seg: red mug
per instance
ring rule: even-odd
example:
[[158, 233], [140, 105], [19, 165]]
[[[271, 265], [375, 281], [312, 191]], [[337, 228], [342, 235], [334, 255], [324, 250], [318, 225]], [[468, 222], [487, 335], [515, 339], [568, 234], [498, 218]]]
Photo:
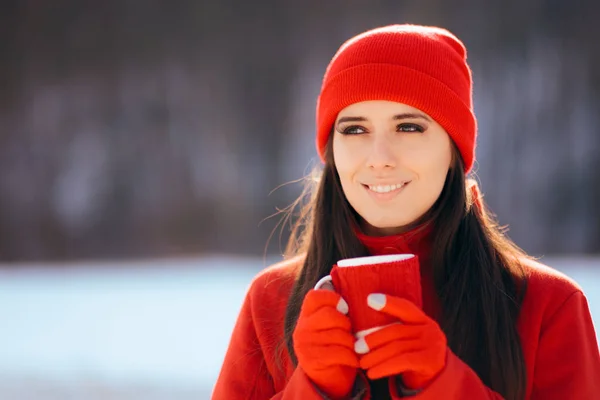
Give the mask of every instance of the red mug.
[[332, 268], [330, 274], [324, 277], [315, 285], [315, 289], [320, 289], [325, 282], [331, 282], [336, 292], [340, 294], [348, 304], [349, 311], [348, 315], [352, 323], [353, 330], [358, 338], [390, 324], [399, 322], [397, 318], [375, 310], [367, 305], [367, 296], [372, 293], [381, 293], [406, 298], [422, 308], [422, 299], [420, 277], [420, 267], [418, 257], [412, 254], [395, 254], [389, 255], [362, 257], [340, 260]]

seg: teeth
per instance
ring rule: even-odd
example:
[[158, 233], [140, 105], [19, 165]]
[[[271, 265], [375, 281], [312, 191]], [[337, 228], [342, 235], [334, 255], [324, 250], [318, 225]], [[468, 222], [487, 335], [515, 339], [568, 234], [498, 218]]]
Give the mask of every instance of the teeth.
[[375, 192], [380, 193], [387, 193], [395, 190], [404, 186], [404, 182], [400, 184], [390, 185], [368, 185], [369, 189]]

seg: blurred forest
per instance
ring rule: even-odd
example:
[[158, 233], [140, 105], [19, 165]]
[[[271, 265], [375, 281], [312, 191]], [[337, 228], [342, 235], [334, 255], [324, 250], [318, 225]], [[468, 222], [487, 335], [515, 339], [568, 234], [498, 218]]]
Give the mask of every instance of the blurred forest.
[[[474, 100], [480, 128], [476, 172], [486, 199], [517, 243], [533, 254], [600, 253], [600, 23], [600, 1], [484, 0], [359, 1], [273, 0], [249, 1], [83, 0], [3, 0], [0, 6], [0, 261], [167, 256], [205, 253], [262, 254], [279, 217], [264, 220], [298, 196], [302, 185], [277, 186], [302, 177], [318, 160], [314, 147], [314, 120], [315, 102], [326, 65], [341, 43], [351, 36], [376, 26], [406, 22], [446, 26], [466, 43], [475, 82]], [[283, 240], [276, 232], [267, 250], [270, 255], [281, 251]]]

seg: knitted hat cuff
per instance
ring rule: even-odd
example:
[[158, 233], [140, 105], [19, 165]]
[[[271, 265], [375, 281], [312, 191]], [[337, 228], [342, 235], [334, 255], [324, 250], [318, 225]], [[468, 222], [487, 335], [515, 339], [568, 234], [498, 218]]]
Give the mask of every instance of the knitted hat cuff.
[[[465, 172], [469, 172], [473, 164], [476, 132], [476, 120], [468, 105], [464, 103], [458, 95], [442, 82], [417, 70], [394, 64], [363, 64], [345, 69], [328, 80], [326, 86], [322, 89], [317, 105], [317, 150], [323, 162], [325, 150], [331, 130], [339, 112], [346, 107], [357, 102], [372, 100], [387, 100], [403, 103], [421, 110], [430, 116], [444, 128], [456, 144], [465, 164]], [[463, 94], [463, 98], [470, 98]]]

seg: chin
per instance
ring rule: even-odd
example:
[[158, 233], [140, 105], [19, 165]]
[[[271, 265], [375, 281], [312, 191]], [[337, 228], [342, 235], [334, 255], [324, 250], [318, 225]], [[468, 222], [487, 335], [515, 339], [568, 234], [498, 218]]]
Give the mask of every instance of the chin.
[[388, 218], [383, 217], [381, 218], [365, 219], [368, 225], [375, 229], [384, 229], [388, 230], [391, 229], [400, 229], [403, 227], [411, 225], [416, 219], [412, 219], [408, 218], [404, 219], [396, 219], [392, 220]]

